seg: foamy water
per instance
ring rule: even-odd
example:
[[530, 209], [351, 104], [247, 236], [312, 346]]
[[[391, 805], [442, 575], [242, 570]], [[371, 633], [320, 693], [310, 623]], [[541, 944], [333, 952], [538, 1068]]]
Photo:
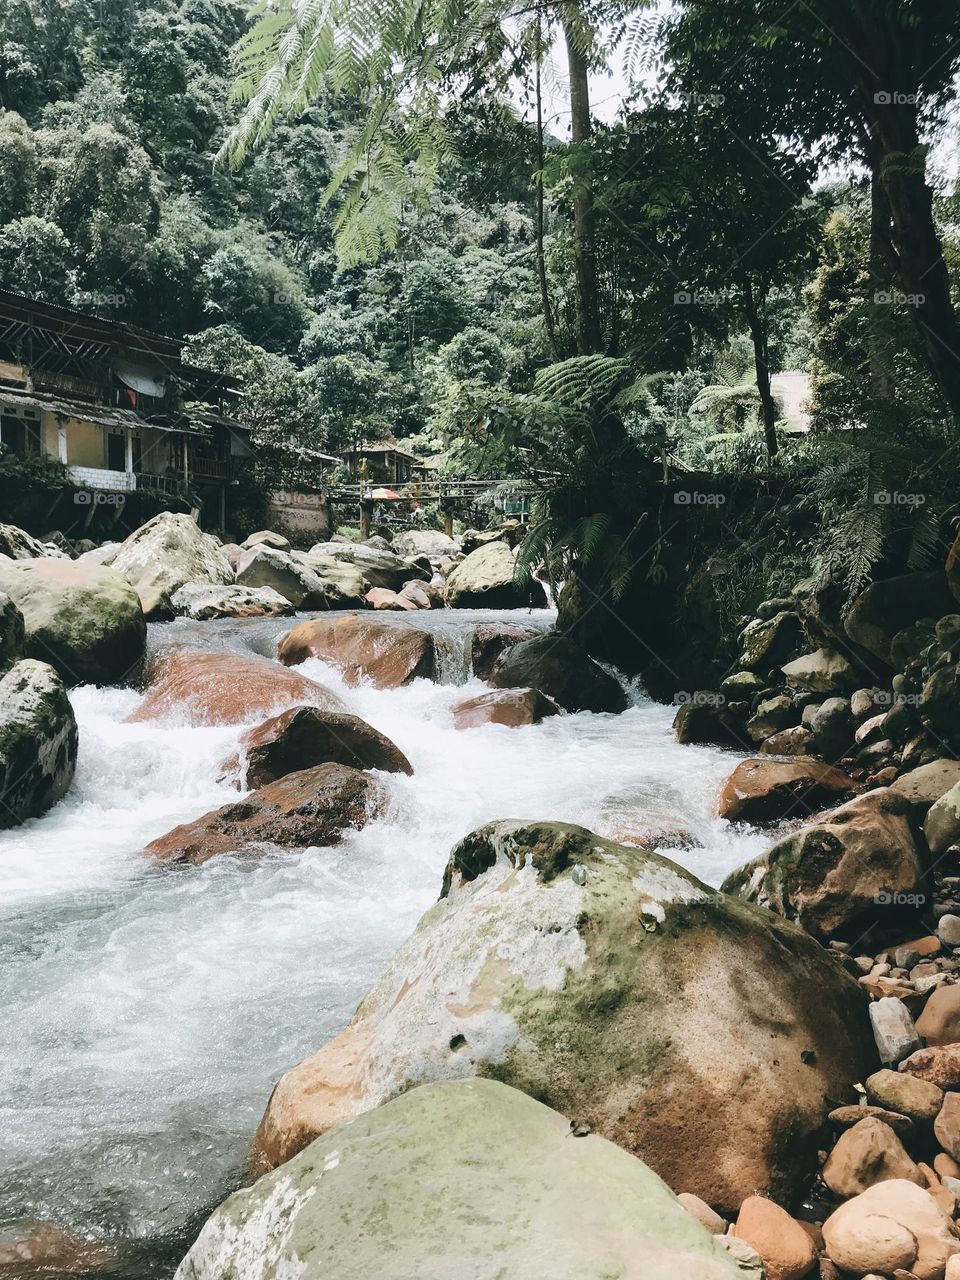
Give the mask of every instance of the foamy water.
[[[238, 796], [217, 779], [220, 763], [233, 752], [242, 729], [121, 723], [140, 699], [133, 691], [82, 688], [72, 694], [80, 728], [80, 760], [72, 792], [47, 816], [0, 836], [0, 983], [5, 1047], [0, 1059], [0, 1217], [45, 1219], [103, 1239], [173, 1242], [169, 1253], [148, 1247], [130, 1275], [162, 1277], [200, 1216], [231, 1189], [272, 1086], [283, 1071], [340, 1030], [393, 951], [437, 896], [450, 847], [482, 822], [506, 817], [571, 821], [619, 838], [645, 838], [651, 830], [682, 832], [689, 846], [668, 853], [711, 884], [766, 845], [766, 838], [714, 818], [717, 789], [738, 758], [715, 748], [677, 746], [670, 731], [673, 712], [632, 691], [633, 705], [621, 716], [580, 714], [516, 730], [493, 726], [459, 732], [452, 725], [452, 704], [487, 687], [473, 678], [461, 685], [420, 681], [396, 691], [346, 687], [332, 668], [310, 661], [301, 670], [337, 690], [349, 707], [395, 741], [413, 763], [414, 776], [384, 775], [392, 797], [388, 814], [334, 849], [217, 859], [197, 868], [154, 867], [138, 856], [145, 843], [177, 824]], [[269, 652], [290, 621], [174, 625], [150, 630], [163, 641]], [[527, 615], [459, 612], [420, 616], [418, 622], [442, 633], [446, 680], [463, 679], [464, 638], [478, 617], [527, 621]]]

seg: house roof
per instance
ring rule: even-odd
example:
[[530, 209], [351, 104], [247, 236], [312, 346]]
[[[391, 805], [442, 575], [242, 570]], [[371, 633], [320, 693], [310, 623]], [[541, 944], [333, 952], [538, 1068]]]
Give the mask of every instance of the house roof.
[[393, 453], [419, 463], [420, 460], [418, 456], [394, 442], [383, 441], [370, 444], [362, 444], [344, 451], [344, 456], [368, 454], [376, 454]]
[[[84, 401], [73, 401], [43, 393], [26, 393], [0, 384], [0, 404], [21, 408], [34, 408], [51, 412], [58, 416], [72, 418], [102, 426], [132, 430], [147, 427], [157, 430], [202, 436], [207, 434], [185, 425], [158, 421], [142, 416], [132, 409], [92, 404]], [[249, 433], [249, 427], [228, 417], [210, 412], [195, 415], [198, 420], [211, 425], [218, 424], [238, 432]]]

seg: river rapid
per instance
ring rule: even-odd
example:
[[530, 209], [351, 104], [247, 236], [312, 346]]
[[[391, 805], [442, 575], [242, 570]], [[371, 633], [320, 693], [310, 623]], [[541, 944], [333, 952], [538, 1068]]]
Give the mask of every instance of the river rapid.
[[[71, 694], [81, 731], [78, 770], [70, 794], [46, 816], [0, 835], [0, 991], [4, 1047], [0, 1059], [0, 1218], [42, 1220], [118, 1247], [129, 1280], [169, 1277], [207, 1212], [238, 1184], [251, 1138], [271, 1089], [282, 1072], [341, 1029], [394, 950], [438, 895], [443, 868], [453, 843], [484, 821], [505, 817], [573, 821], [615, 838], [642, 840], [662, 831], [667, 854], [711, 884], [765, 846], [765, 838], [714, 817], [718, 787], [740, 757], [722, 749], [676, 745], [671, 732], [672, 711], [628, 684], [631, 706], [623, 715], [570, 714], [517, 730], [494, 726], [457, 732], [450, 707], [487, 687], [467, 675], [466, 640], [477, 620], [514, 620], [552, 627], [550, 612], [444, 611], [405, 616], [442, 639], [442, 683], [419, 681], [394, 691], [346, 687], [335, 670], [311, 660], [301, 670], [339, 692], [350, 709], [390, 737], [413, 763], [414, 776], [384, 775], [392, 797], [388, 813], [335, 848], [215, 859], [200, 867], [155, 867], [138, 855], [151, 838], [238, 796], [217, 775], [245, 726], [191, 727], [173, 722], [122, 723], [140, 701], [136, 691], [82, 687]], [[271, 656], [290, 619], [151, 626], [150, 646], [224, 647]]]

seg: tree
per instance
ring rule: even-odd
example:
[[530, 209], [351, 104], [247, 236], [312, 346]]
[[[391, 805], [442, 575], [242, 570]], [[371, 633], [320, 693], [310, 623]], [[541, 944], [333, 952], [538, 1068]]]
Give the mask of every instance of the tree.
[[36, 143], [32, 132], [24, 119], [16, 113], [0, 111], [0, 224], [29, 213], [35, 191], [37, 171]]
[[712, 96], [748, 140], [758, 128], [798, 139], [823, 157], [859, 159], [868, 167], [875, 190], [873, 262], [881, 259], [904, 295], [914, 300], [911, 312], [926, 363], [952, 413], [960, 418], [960, 326], [954, 309], [926, 171], [927, 145], [922, 135], [941, 121], [956, 95], [955, 71], [960, 60], [960, 5], [934, 0], [809, 0], [785, 8], [778, 0], [688, 0], [669, 27], [668, 50], [676, 65], [676, 84], [689, 94]]
[[0, 228], [0, 286], [36, 298], [62, 305], [69, 305], [74, 301], [75, 275], [74, 267], [75, 257], [72, 247], [58, 226], [46, 219], [30, 215], [10, 222]]

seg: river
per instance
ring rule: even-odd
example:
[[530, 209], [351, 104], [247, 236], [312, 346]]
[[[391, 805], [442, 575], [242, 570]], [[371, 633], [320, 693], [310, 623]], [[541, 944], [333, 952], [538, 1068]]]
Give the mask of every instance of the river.
[[[338, 691], [351, 709], [395, 741], [413, 763], [414, 776], [386, 775], [392, 801], [386, 815], [333, 849], [212, 860], [199, 868], [154, 867], [138, 855], [148, 840], [238, 795], [218, 779], [218, 765], [233, 750], [243, 726], [204, 728], [165, 723], [122, 723], [140, 701], [136, 691], [82, 687], [71, 694], [80, 727], [80, 757], [72, 791], [50, 814], [0, 836], [0, 1006], [4, 1011], [0, 1082], [0, 1217], [43, 1220], [117, 1245], [128, 1260], [122, 1273], [134, 1280], [168, 1278], [206, 1213], [237, 1184], [252, 1134], [278, 1075], [342, 1028], [394, 949], [437, 896], [450, 847], [486, 820], [505, 817], [572, 821], [619, 838], [656, 829], [683, 831], [668, 854], [711, 884], [765, 845], [763, 836], [722, 823], [713, 813], [719, 785], [739, 757], [716, 748], [677, 746], [671, 732], [672, 708], [655, 704], [628, 684], [631, 707], [620, 716], [582, 714], [551, 718], [534, 727], [453, 730], [451, 705], [486, 687], [466, 673], [465, 640], [476, 620], [507, 619], [552, 626], [552, 613], [442, 612], [411, 616], [443, 637], [444, 683], [420, 681], [395, 691], [345, 687], [334, 669], [309, 661], [302, 670]], [[276, 638], [293, 624], [287, 619], [152, 626], [149, 645], [220, 646], [272, 655]]]

